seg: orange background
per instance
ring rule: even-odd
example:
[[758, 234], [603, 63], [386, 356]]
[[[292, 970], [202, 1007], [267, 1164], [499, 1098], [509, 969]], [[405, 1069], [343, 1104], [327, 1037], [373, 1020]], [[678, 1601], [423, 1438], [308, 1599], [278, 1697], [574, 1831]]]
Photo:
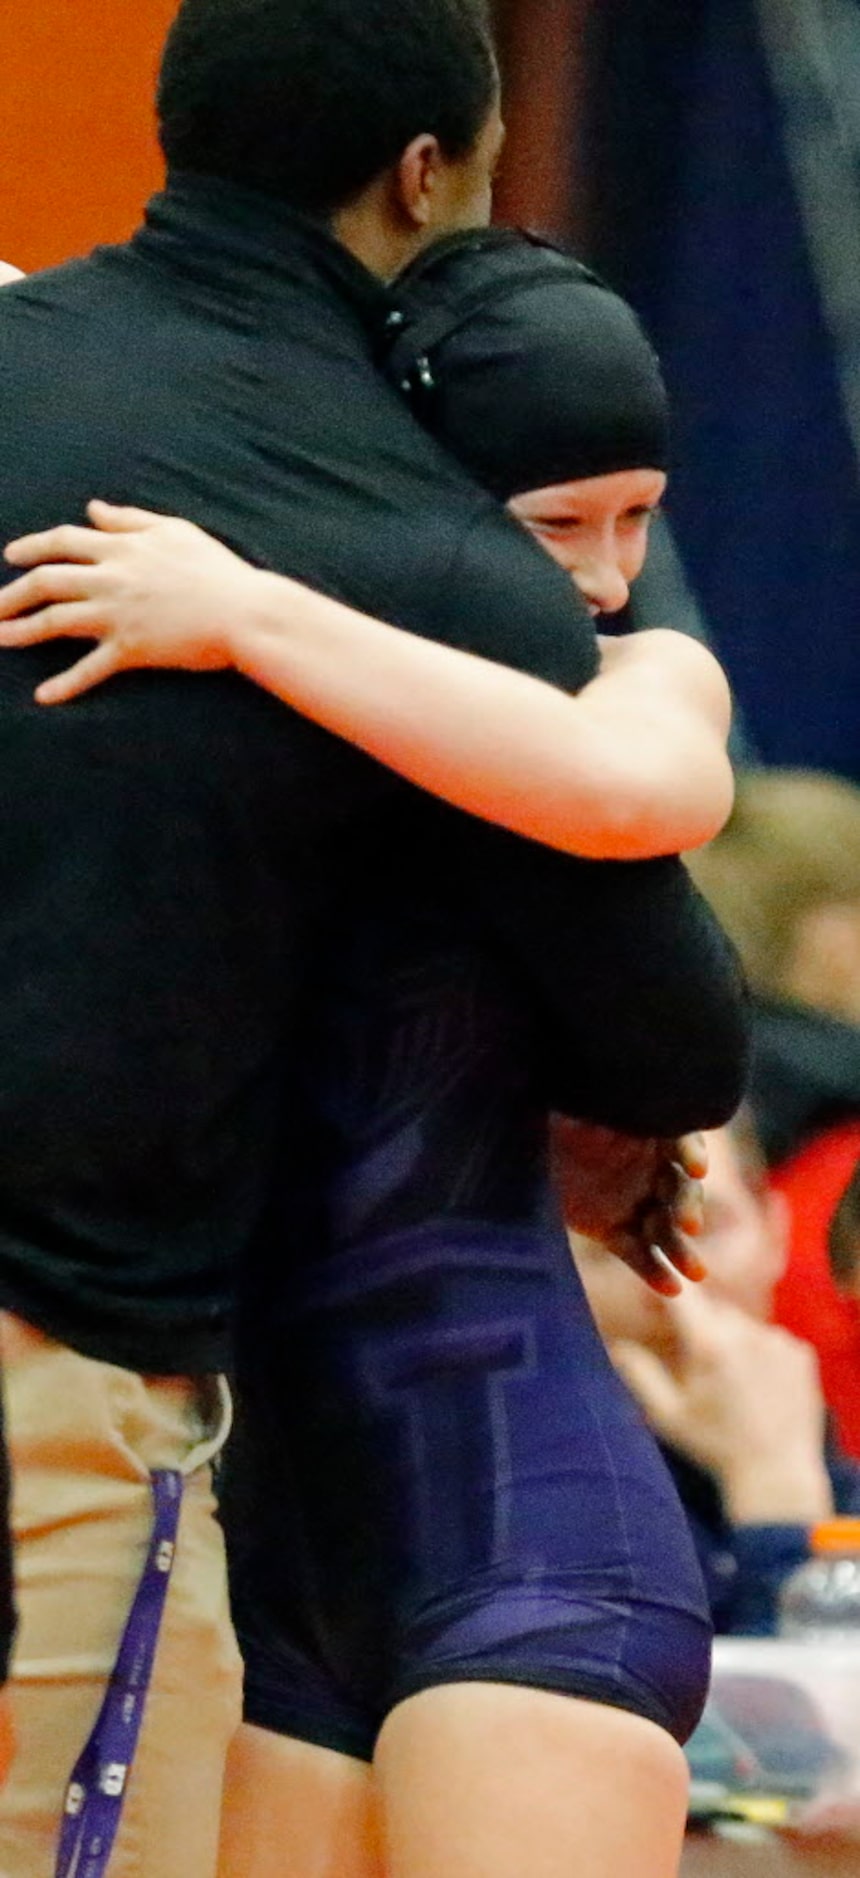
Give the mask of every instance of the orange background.
[[153, 94], [159, 54], [177, 0], [0, 0], [3, 27], [0, 60], [0, 257], [29, 271], [87, 250], [97, 241], [122, 239], [133, 229], [145, 198], [159, 185], [162, 172], [154, 127]]
[[[160, 183], [163, 171], [155, 132], [153, 100], [160, 49], [179, 0], [0, 0], [3, 27], [0, 54], [0, 257], [29, 271], [86, 251], [98, 241], [123, 240], [137, 223], [143, 203]], [[509, 140], [498, 196], [499, 216], [564, 234], [574, 231], [582, 213], [581, 190], [573, 186], [579, 46], [586, 15], [594, 0], [496, 0], [503, 60]]]

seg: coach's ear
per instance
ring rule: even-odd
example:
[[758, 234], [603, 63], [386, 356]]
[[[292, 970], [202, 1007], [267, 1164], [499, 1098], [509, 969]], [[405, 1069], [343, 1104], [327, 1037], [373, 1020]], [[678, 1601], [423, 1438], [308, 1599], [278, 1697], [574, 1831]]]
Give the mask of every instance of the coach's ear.
[[413, 228], [432, 230], [445, 214], [444, 184], [451, 167], [436, 137], [430, 134], [422, 134], [413, 140], [389, 174], [397, 209]]
[[7, 263], [0, 261], [0, 286], [7, 284], [24, 277], [21, 270]]

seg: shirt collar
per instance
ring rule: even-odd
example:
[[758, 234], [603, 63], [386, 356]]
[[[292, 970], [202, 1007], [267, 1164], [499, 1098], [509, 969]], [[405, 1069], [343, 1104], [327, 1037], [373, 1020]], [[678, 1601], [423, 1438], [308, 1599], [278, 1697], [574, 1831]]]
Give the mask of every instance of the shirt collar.
[[151, 200], [132, 246], [147, 259], [207, 279], [212, 285], [237, 286], [270, 302], [279, 285], [300, 285], [330, 299], [334, 296], [354, 311], [365, 326], [376, 331], [395, 301], [390, 289], [358, 261], [323, 224], [258, 191], [187, 172], [173, 172], [165, 189]]

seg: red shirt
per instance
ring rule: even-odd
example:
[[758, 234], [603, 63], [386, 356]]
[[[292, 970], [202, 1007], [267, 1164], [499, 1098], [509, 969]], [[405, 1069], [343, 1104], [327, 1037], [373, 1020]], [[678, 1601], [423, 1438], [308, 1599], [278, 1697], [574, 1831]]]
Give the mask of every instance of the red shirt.
[[775, 1321], [816, 1346], [820, 1361], [823, 1392], [835, 1419], [839, 1441], [848, 1453], [860, 1459], [860, 1302], [844, 1297], [833, 1283], [828, 1262], [827, 1237], [833, 1215], [860, 1156], [860, 1120], [852, 1120], [827, 1129], [771, 1173], [772, 1186], [785, 1195], [791, 1210], [790, 1250], [786, 1273], [778, 1288], [775, 1303]]

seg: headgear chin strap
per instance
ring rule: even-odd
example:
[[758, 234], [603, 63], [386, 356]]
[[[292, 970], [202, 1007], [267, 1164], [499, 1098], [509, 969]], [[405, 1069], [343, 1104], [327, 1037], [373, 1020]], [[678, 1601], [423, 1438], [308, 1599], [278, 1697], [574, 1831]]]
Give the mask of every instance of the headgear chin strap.
[[582, 264], [548, 242], [516, 230], [494, 229], [453, 236], [424, 253], [394, 286], [395, 305], [388, 317], [383, 368], [400, 390], [410, 396], [417, 416], [478, 480], [502, 500], [534, 489], [634, 468], [666, 469], [670, 458], [667, 395], [656, 357], [633, 311]]

